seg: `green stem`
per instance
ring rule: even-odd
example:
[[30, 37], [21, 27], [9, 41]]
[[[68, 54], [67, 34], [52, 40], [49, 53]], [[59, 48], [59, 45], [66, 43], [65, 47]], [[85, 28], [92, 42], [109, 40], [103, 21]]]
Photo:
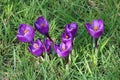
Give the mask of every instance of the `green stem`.
[[65, 57], [65, 63], [68, 64], [69, 64], [69, 56]]
[[97, 64], [97, 60], [98, 56], [97, 58], [98, 52], [98, 44], [97, 43], [98, 39], [94, 39], [93, 37], [93, 45], [94, 51], [93, 62], [95, 67], [96, 67], [98, 63]]

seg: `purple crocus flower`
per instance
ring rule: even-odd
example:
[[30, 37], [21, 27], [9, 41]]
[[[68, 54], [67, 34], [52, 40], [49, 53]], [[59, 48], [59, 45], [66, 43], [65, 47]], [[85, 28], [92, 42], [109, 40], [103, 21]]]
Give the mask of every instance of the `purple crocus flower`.
[[49, 25], [47, 21], [44, 17], [40, 16], [41, 17], [38, 17], [34, 24], [36, 29], [42, 34], [48, 36], [49, 26]]
[[69, 33], [67, 32], [63, 32], [62, 37], [62, 42], [72, 41], [73, 39], [72, 35], [69, 31]]
[[61, 44], [60, 45], [56, 44], [54, 45], [54, 49], [55, 51], [58, 55], [59, 56], [63, 58], [67, 57], [70, 53], [72, 49], [72, 42], [70, 41], [66, 42], [61, 42]]
[[73, 22], [71, 23], [66, 25], [65, 29], [65, 33], [66, 32], [70, 33], [69, 32], [72, 34], [73, 38], [74, 38], [77, 32], [78, 28], [78, 27], [77, 23]]
[[32, 42], [34, 38], [35, 32], [32, 26], [25, 24], [20, 24], [19, 29], [18, 27], [17, 39], [21, 42]]
[[49, 54], [52, 46], [52, 41], [50, 39], [46, 38], [44, 40], [45, 49], [48, 54]]
[[104, 23], [102, 19], [97, 19], [99, 20], [93, 20], [92, 22], [92, 26], [90, 23], [86, 23], [86, 28], [89, 34], [94, 38], [95, 38], [95, 39], [100, 37], [104, 31]]
[[43, 55], [42, 54], [44, 51], [44, 46], [41, 40], [37, 39], [36, 41], [30, 44], [30, 46], [28, 46], [28, 48], [29, 52], [31, 52], [34, 56], [38, 57], [37, 56]]

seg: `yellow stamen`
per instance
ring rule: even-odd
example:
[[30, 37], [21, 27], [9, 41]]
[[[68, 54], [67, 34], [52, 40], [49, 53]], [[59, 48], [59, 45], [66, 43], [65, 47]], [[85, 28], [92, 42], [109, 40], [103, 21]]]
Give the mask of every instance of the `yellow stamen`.
[[44, 23], [41, 23], [40, 26], [43, 27], [44, 27]]
[[33, 46], [34, 48], [38, 48], [39, 47], [38, 44], [34, 43]]
[[66, 35], [65, 38], [68, 39], [70, 37]]
[[24, 29], [24, 34], [28, 33], [28, 32], [27, 28], [25, 31]]
[[99, 30], [98, 29], [98, 26], [96, 26], [92, 29], [95, 31]]

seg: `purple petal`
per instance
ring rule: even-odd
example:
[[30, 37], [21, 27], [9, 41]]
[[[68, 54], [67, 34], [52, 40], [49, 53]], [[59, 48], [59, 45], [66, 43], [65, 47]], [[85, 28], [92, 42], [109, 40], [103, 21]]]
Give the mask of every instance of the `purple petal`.
[[37, 43], [40, 47], [42, 45], [42, 41], [38, 39], [34, 42]]
[[86, 23], [86, 28], [89, 34], [93, 37], [94, 37], [95, 33], [95, 32], [91, 27], [90, 23]]
[[61, 52], [60, 48], [58, 44], [54, 44], [54, 51], [57, 53], [61, 53]]
[[24, 35], [24, 31], [26, 28], [26, 24], [20, 24], [18, 30], [18, 34], [20, 35]]
[[100, 29], [103, 33], [104, 29], [104, 23], [102, 19], [98, 19], [99, 25], [99, 31]]
[[99, 23], [98, 20], [94, 20], [93, 19], [92, 24], [93, 29], [96, 25], [97, 26], [99, 27]]
[[32, 47], [30, 45], [28, 48], [29, 52], [31, 52], [34, 56], [38, 57], [36, 56], [40, 56], [43, 52], [43, 51], [39, 49], [35, 50], [37, 49], [32, 49]]
[[91, 28], [91, 24], [90, 23], [86, 23], [85, 27], [86, 25], [86, 29], [87, 29]]
[[36, 23], [41, 24], [39, 23], [44, 23], [45, 24], [45, 28], [46, 27], [49, 25], [46, 19], [42, 16], [38, 17], [38, 19], [36, 21]]
[[21, 42], [30, 42], [32, 40], [29, 40], [25, 37], [21, 35], [17, 35], [17, 39]]
[[95, 38], [99, 38], [102, 34], [104, 32], [100, 31], [98, 31], [94, 33], [93, 37]]
[[44, 42], [45, 48], [47, 53], [49, 54], [51, 49], [52, 43], [52, 41], [46, 38], [45, 37]]

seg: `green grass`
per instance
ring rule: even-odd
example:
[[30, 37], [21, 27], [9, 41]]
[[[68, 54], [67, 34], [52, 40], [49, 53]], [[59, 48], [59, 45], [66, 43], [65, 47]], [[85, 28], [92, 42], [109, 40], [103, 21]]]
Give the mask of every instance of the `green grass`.
[[[119, 80], [120, 78], [120, 1], [118, 0], [60, 0], [25, 0], [1, 0], [0, 3], [0, 80], [55, 80]], [[68, 69], [66, 69], [66, 64], [65, 66], [64, 60], [56, 55], [54, 51], [51, 51], [53, 55], [51, 61], [48, 57], [44, 52], [45, 61], [43, 61], [39, 58], [36, 58], [29, 53], [27, 49], [28, 44], [23, 43], [19, 42], [16, 38], [17, 31], [19, 24], [24, 23], [28, 24], [33, 26], [34, 22], [40, 15], [43, 15], [48, 21], [50, 25], [50, 34], [52, 38], [56, 41], [60, 42], [60, 37], [66, 24], [70, 23], [71, 22], [77, 22], [79, 26], [79, 30], [78, 31], [77, 36], [74, 42], [74, 46], [72, 52], [69, 57], [70, 61]], [[99, 40], [98, 62], [99, 66], [94, 66], [92, 60], [93, 62], [93, 57], [94, 55], [92, 45], [92, 39], [87, 32], [85, 28], [85, 24], [86, 22], [90, 22], [94, 19], [100, 19], [98, 18], [103, 18], [105, 25], [105, 30], [102, 36]], [[44, 39], [43, 38], [43, 36], [37, 32], [35, 39], [40, 38]]]

